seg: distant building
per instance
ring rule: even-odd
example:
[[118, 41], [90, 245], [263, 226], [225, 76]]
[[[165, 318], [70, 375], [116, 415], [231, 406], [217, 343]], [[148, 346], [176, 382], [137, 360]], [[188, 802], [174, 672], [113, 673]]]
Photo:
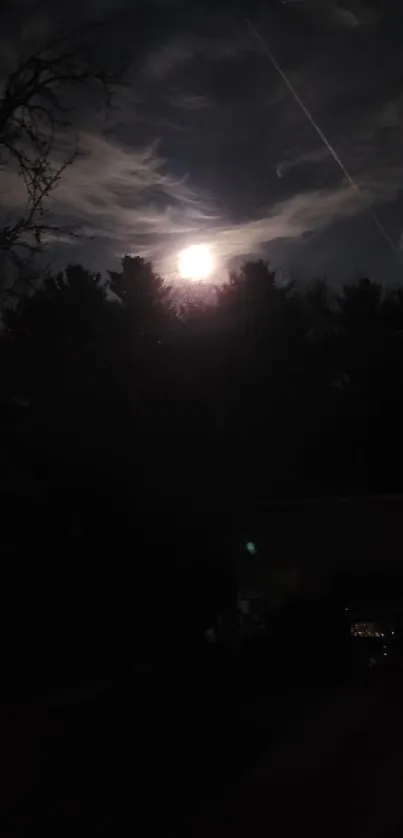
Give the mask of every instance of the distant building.
[[351, 624], [351, 633], [353, 637], [372, 638], [380, 638], [384, 636], [384, 632], [382, 632], [381, 627], [375, 622], [371, 622], [365, 621], [363, 622], [356, 622]]

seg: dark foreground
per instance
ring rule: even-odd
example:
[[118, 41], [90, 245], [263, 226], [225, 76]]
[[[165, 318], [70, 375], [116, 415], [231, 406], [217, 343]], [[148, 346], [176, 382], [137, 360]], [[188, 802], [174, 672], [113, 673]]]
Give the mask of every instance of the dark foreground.
[[[230, 836], [253, 835], [290, 836], [305, 832], [311, 836], [391, 836], [403, 834], [403, 724], [401, 687], [378, 684], [337, 688], [293, 689], [220, 707], [203, 685], [184, 679], [180, 691], [168, 672], [157, 677], [145, 672], [137, 674], [133, 684], [92, 683], [75, 690], [59, 690], [38, 701], [3, 708], [0, 714], [1, 806], [0, 835], [21, 836], [40, 830], [41, 835], [110, 835], [122, 830], [161, 835]], [[195, 702], [195, 686], [201, 689]]]
[[365, 688], [345, 689], [325, 697], [312, 715], [306, 716], [293, 737], [281, 742], [260, 760], [258, 765], [228, 791], [224, 799], [206, 806], [194, 820], [191, 833], [198, 836], [251, 835], [291, 836], [305, 832], [312, 836], [339, 836], [345, 834], [370, 838], [374, 836], [401, 836], [403, 832], [403, 725], [401, 711], [401, 695], [390, 688]]

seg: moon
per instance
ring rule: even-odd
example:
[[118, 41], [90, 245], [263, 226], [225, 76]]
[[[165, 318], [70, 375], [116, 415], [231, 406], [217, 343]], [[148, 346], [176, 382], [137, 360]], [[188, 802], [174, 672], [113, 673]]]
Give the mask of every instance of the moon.
[[180, 276], [184, 279], [192, 281], [197, 281], [206, 279], [214, 272], [214, 259], [210, 248], [204, 244], [200, 244], [187, 247], [180, 252], [178, 258], [178, 265]]

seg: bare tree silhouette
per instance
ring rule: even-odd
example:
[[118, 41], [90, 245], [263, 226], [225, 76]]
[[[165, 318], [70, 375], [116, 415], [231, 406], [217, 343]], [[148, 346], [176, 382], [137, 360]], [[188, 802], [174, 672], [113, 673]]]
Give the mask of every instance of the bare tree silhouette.
[[93, 91], [97, 86], [101, 91], [107, 104], [111, 103], [112, 94], [123, 78], [123, 66], [110, 68], [101, 65], [106, 64], [96, 56], [94, 44], [99, 44], [99, 39], [95, 38], [95, 30], [106, 28], [105, 20], [81, 28], [61, 37], [54, 37], [20, 60], [5, 80], [3, 96], [0, 101], [0, 171], [10, 171], [21, 178], [24, 184], [25, 202], [20, 211], [14, 212], [4, 219], [0, 231], [0, 254], [9, 258], [18, 265], [42, 249], [46, 236], [64, 232], [59, 225], [54, 223], [46, 206], [46, 199], [57, 186], [66, 168], [73, 163], [79, 153], [78, 138], [66, 140], [66, 135], [73, 130], [74, 117], [71, 93], [78, 90]]

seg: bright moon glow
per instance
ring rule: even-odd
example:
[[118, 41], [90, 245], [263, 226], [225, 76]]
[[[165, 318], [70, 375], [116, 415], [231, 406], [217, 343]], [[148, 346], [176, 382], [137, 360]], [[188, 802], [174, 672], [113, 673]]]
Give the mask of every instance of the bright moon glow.
[[205, 245], [201, 244], [191, 246], [185, 249], [180, 252], [178, 262], [179, 272], [182, 278], [194, 281], [202, 280], [208, 278], [212, 273], [214, 269], [214, 262], [210, 248]]

